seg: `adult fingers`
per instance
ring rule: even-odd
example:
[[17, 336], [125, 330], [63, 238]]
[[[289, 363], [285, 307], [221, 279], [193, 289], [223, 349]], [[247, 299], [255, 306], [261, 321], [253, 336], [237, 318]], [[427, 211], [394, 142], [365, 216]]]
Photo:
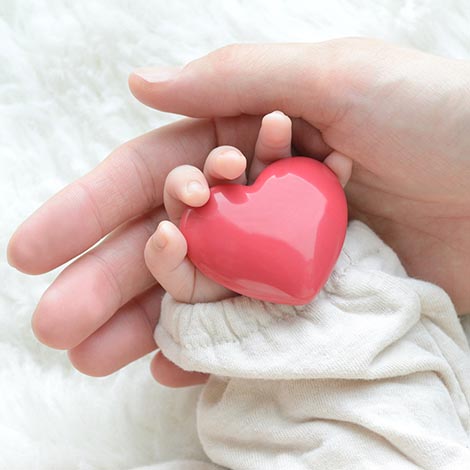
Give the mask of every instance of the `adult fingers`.
[[[10, 264], [27, 273], [36, 274], [48, 271], [70, 260], [95, 244], [98, 240], [118, 226], [162, 202], [163, 184], [165, 177], [172, 168], [184, 163], [191, 163], [202, 168], [205, 157], [213, 148], [222, 145], [230, 145], [238, 148], [251, 161], [262, 117], [244, 115], [232, 118], [196, 119], [185, 119], [146, 134], [131, 141], [118, 148], [101, 164], [87, 175], [72, 183], [50, 199], [22, 224], [13, 235], [8, 246], [8, 257]], [[313, 127], [300, 119], [293, 119], [293, 137], [295, 146], [313, 154], [324, 154], [326, 145]]]
[[247, 156], [252, 154], [259, 125], [259, 117], [242, 116], [231, 119], [203, 120], [186, 119], [150, 132], [127, 143], [117, 149], [104, 161], [87, 175], [72, 183], [42, 206], [19, 227], [10, 240], [8, 254], [10, 264], [27, 273], [37, 274], [51, 270], [83, 252], [116, 227], [162, 203], [163, 183], [168, 172], [173, 168], [184, 163], [190, 163], [202, 168], [206, 155], [217, 145], [227, 144], [238, 146]]
[[294, 150], [294, 156], [309, 156], [321, 161], [323, 161], [325, 157], [331, 153], [333, 149], [325, 142], [321, 132], [316, 128], [304, 120], [299, 118], [294, 118], [292, 121], [292, 142]]
[[310, 44], [243, 44], [224, 47], [188, 64], [184, 68], [163, 73], [161, 68], [137, 70], [128, 78], [131, 92], [142, 102], [157, 109], [196, 117], [233, 116], [242, 114], [263, 115], [278, 109], [293, 117], [301, 117], [320, 128], [326, 127], [339, 118], [351, 103], [347, 92], [350, 80], [357, 80], [356, 74], [348, 73], [347, 67], [353, 63], [352, 52], [360, 57], [360, 49], [369, 49], [371, 44], [382, 44], [377, 41], [358, 39], [347, 39]]
[[[109, 320], [123, 304], [149, 287], [154, 280], [144, 265], [143, 252], [145, 244], [164, 214], [157, 211], [127, 223], [121, 227], [88, 254], [71, 264], [48, 289], [39, 303], [33, 318], [33, 328], [39, 339], [49, 346], [64, 349], [73, 348]], [[23, 268], [28, 267], [29, 271], [40, 272], [52, 259], [56, 265], [65, 262], [63, 246], [82, 237], [86, 238], [87, 227], [94, 223], [94, 219], [86, 218], [80, 219], [79, 215], [87, 212], [80, 209], [80, 202], [72, 203], [71, 199], [59, 195], [44, 206], [44, 216], [26, 222], [24, 231], [20, 228], [10, 247], [21, 252], [26, 247]], [[177, 131], [187, 129], [187, 134], [176, 133], [166, 137], [159, 133], [152, 133], [154, 140], [148, 141], [149, 135], [144, 136], [143, 145], [139, 149], [144, 153], [144, 148], [161, 146], [163, 140], [167, 148], [172, 147], [167, 139], [190, 140], [183, 148], [193, 149], [204, 140], [211, 150], [214, 141], [237, 146], [247, 158], [251, 158], [260, 124], [260, 117], [242, 116], [238, 118], [223, 118], [213, 121], [188, 120], [174, 127]], [[302, 126], [298, 141], [304, 139], [310, 152], [321, 151], [321, 144], [310, 140], [308, 127]], [[107, 175], [97, 168], [97, 177], [106, 180]], [[121, 209], [125, 217], [129, 216], [128, 208], [125, 204]], [[51, 258], [43, 257], [43, 251], [52, 251]], [[70, 226], [61, 222], [61, 218], [69, 220]], [[200, 154], [206, 155], [209, 150], [203, 149]], [[190, 146], [192, 137], [197, 142]], [[95, 187], [99, 193], [104, 188]], [[149, 152], [145, 158], [153, 158]], [[78, 214], [74, 213], [73, 207], [78, 209]], [[180, 154], [176, 154], [180, 159], [185, 157]], [[67, 207], [71, 213], [66, 213]]]
[[[164, 291], [157, 285], [133, 299], [119, 310], [110, 320], [76, 347], [67, 352], [73, 366], [83, 373], [97, 377], [105, 376], [110, 374], [156, 349], [153, 333], [159, 318], [161, 301]], [[185, 371], [169, 361], [160, 362], [153, 359], [152, 364], [152, 372], [155, 378], [166, 385], [182, 387], [198, 383], [202, 383], [207, 379], [207, 375], [194, 372]]]
[[161, 300], [164, 292], [160, 286], [154, 286], [140, 295], [135, 297], [116, 312], [113, 317], [87, 338], [68, 352], [69, 357], [75, 368], [88, 375], [95, 376], [106, 376], [156, 349], [155, 341], [153, 335], [160, 313]]
[[40, 341], [49, 346], [61, 349], [70, 349], [75, 347], [110, 319], [120, 307], [155, 283], [154, 279], [146, 267], [143, 253], [145, 245], [158, 223], [167, 217], [163, 210], [157, 210], [125, 225], [101, 243], [68, 266], [57, 278], [42, 296], [34, 313], [32, 323], [34, 332]]
[[151, 361], [151, 372], [156, 381], [164, 385], [171, 387], [184, 387], [194, 385], [199, 385], [207, 382], [209, 375], [204, 373], [185, 371], [177, 366], [164, 356], [160, 350]]
[[70, 185], [49, 200], [21, 225], [11, 239], [9, 250], [9, 261], [19, 269], [34, 274], [47, 271], [67, 261], [87, 249], [120, 224], [161, 204], [164, 178], [170, 169], [187, 160], [202, 165], [204, 156], [213, 142], [214, 133], [210, 121], [181, 121], [172, 125], [153, 131], [123, 145], [114, 152], [94, 170]]

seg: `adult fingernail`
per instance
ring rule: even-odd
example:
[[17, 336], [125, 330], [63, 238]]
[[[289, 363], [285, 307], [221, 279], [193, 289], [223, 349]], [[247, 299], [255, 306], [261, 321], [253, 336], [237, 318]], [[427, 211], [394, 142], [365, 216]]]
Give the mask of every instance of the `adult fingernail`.
[[182, 67], [176, 66], [167, 66], [163, 67], [147, 67], [135, 69], [133, 73], [149, 83], [156, 83], [169, 81], [175, 78], [178, 74], [181, 71]]

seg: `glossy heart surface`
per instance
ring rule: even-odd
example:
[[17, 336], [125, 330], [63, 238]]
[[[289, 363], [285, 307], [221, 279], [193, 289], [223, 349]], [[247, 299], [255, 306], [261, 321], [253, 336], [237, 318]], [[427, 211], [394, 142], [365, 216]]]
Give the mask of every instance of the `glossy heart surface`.
[[227, 184], [212, 187], [210, 199], [202, 208], [187, 208], [181, 220], [180, 228], [188, 243], [188, 256], [199, 270], [207, 276], [230, 289], [246, 296], [280, 304], [301, 305], [310, 302], [326, 282], [336, 262], [344, 241], [347, 224], [347, 206], [344, 192], [335, 174], [322, 163], [306, 157], [293, 157], [279, 160], [268, 166], [251, 186]]

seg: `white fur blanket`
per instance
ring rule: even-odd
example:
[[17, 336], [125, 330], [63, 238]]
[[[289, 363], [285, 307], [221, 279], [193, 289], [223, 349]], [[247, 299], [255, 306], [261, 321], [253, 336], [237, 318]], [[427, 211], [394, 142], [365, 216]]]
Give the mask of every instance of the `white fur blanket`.
[[359, 0], [174, 1], [162, 0], [0, 0], [0, 205], [2, 225], [0, 241], [0, 470], [56, 470], [128, 469], [178, 457], [202, 458], [202, 451], [197, 442], [193, 424], [197, 388], [175, 391], [163, 388], [150, 379], [147, 357], [107, 378], [99, 379], [83, 376], [71, 367], [64, 352], [51, 350], [39, 344], [31, 333], [30, 318], [36, 302], [58, 271], [37, 277], [28, 277], [14, 271], [6, 265], [5, 250], [8, 238], [18, 223], [55, 192], [93, 167], [121, 142], [176, 118], [144, 107], [135, 101], [127, 90], [127, 75], [135, 67], [156, 64], [182, 64], [213, 49], [231, 42], [314, 41], [348, 35], [375, 36], [449, 56], [470, 59], [470, 3], [466, 0], [439, 1]]

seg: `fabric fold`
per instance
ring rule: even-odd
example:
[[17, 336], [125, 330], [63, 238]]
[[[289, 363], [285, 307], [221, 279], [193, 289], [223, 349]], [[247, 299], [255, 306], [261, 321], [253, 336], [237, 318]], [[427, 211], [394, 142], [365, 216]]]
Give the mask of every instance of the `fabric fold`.
[[211, 373], [211, 378], [203, 389], [198, 405], [198, 434], [205, 451], [213, 462], [228, 468], [253, 469], [300, 469], [319, 468], [323, 470], [356, 469], [464, 469], [470, 460], [470, 356], [469, 347], [451, 300], [441, 288], [426, 282], [409, 278], [394, 252], [361, 222], [351, 222], [342, 252], [326, 285], [310, 304], [296, 307], [272, 304], [239, 296], [218, 302], [190, 305], [177, 302], [168, 295], [163, 299], [161, 317], [155, 332], [157, 344], [169, 359], [184, 369]]

